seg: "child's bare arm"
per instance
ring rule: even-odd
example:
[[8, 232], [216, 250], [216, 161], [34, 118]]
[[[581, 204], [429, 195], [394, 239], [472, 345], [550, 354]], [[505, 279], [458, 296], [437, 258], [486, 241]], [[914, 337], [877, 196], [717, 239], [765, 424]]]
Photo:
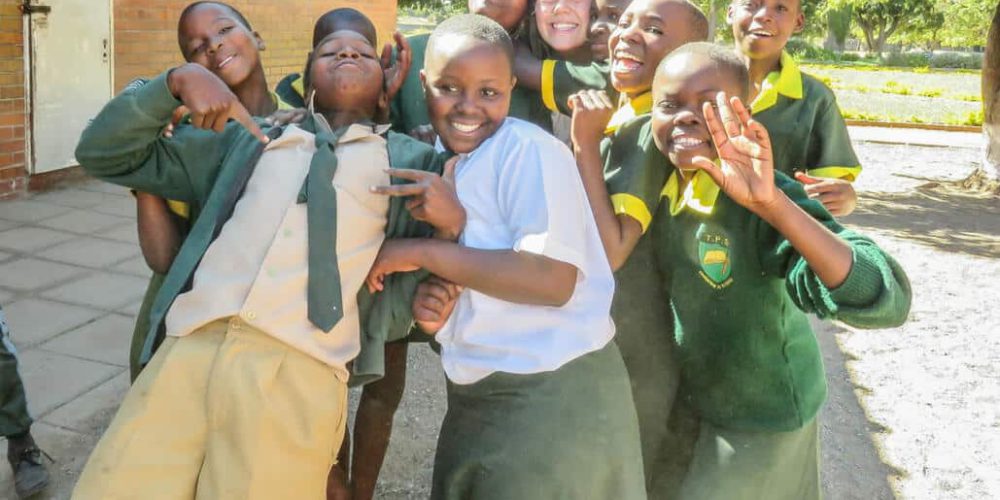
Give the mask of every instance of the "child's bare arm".
[[412, 271], [422, 268], [449, 281], [505, 301], [524, 304], [560, 306], [569, 301], [575, 288], [577, 277], [577, 268], [570, 264], [533, 253], [510, 250], [484, 250], [465, 247], [453, 242], [437, 239], [397, 239], [384, 242], [367, 280], [369, 290], [373, 292], [381, 290], [384, 276], [396, 272]]
[[570, 97], [570, 106], [573, 110], [571, 134], [578, 168], [590, 205], [595, 217], [602, 242], [612, 270], [618, 270], [627, 260], [644, 231], [639, 221], [625, 214], [619, 215], [615, 214], [605, 182], [600, 147], [605, 128], [614, 111], [613, 105], [605, 92], [592, 90], [578, 93]]
[[176, 256], [182, 241], [179, 229], [173, 219], [165, 199], [149, 193], [136, 192], [137, 210], [138, 234], [140, 247], [144, 258], [150, 269], [159, 274], [166, 274]]
[[788, 240], [826, 287], [832, 289], [839, 287], [847, 278], [853, 265], [853, 252], [850, 246], [794, 203], [775, 185], [773, 161], [769, 136], [765, 128], [753, 119], [738, 97], [727, 99], [724, 93], [720, 93], [717, 99], [718, 112], [708, 103], [704, 103], [703, 112], [721, 161], [721, 167], [705, 157], [695, 158], [695, 166], [706, 171], [728, 196], [766, 221]]
[[516, 52], [514, 70], [518, 85], [531, 90], [538, 91], [541, 89], [542, 82], [543, 62], [537, 58], [531, 53], [526, 44], [518, 43], [516, 46]]
[[843, 217], [851, 214], [857, 206], [857, 194], [851, 182], [844, 179], [815, 177], [802, 172], [797, 172], [794, 178], [804, 184], [805, 190], [810, 197], [819, 201], [834, 217]]

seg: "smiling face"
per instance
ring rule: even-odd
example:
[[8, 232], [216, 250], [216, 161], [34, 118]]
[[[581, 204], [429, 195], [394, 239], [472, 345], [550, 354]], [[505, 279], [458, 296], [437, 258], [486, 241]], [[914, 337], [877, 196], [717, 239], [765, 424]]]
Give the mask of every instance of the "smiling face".
[[221, 79], [231, 88], [236, 88], [245, 82], [260, 65], [259, 53], [264, 47], [263, 41], [258, 35], [247, 28], [236, 16], [232, 10], [221, 5], [206, 3], [197, 6], [190, 10], [180, 23], [178, 30], [179, 43], [185, 60], [204, 66]]
[[515, 81], [509, 57], [503, 49], [467, 35], [451, 34], [440, 37], [427, 50], [424, 69], [421, 73], [432, 126], [446, 147], [456, 153], [467, 153], [472, 151], [497, 130], [506, 118]]
[[590, 30], [590, 42], [593, 60], [602, 62], [608, 60], [610, 53], [608, 44], [610, 35], [616, 27], [620, 18], [632, 0], [596, 0], [595, 4], [597, 8], [597, 18], [591, 23]]
[[761, 59], [778, 57], [792, 35], [802, 30], [804, 23], [804, 16], [800, 8], [800, 0], [736, 0], [729, 7], [727, 13], [727, 21], [731, 24], [735, 42], [740, 52], [751, 59]]
[[499, 24], [509, 33], [515, 31], [527, 11], [528, 4], [528, 0], [468, 0], [468, 9], [470, 13], [482, 15], [495, 21]]
[[315, 102], [317, 109], [326, 112], [349, 109], [363, 109], [373, 117], [376, 107], [385, 99], [383, 89], [383, 74], [378, 55], [366, 37], [356, 32], [343, 30], [335, 32], [323, 40], [314, 51], [310, 65], [309, 78], [310, 88], [315, 91]]
[[654, 140], [659, 150], [669, 157], [674, 166], [682, 170], [694, 169], [692, 159], [698, 156], [715, 159], [717, 155], [701, 108], [705, 102], [713, 103], [720, 90], [730, 96], [742, 96], [747, 85], [739, 83], [735, 71], [728, 71], [713, 62], [707, 54], [686, 53], [671, 57], [657, 72], [653, 86], [654, 104], [651, 117]]
[[590, 21], [591, 0], [538, 0], [535, 5], [534, 13], [538, 31], [541, 37], [552, 49], [561, 54], [569, 53], [583, 46], [587, 43]]
[[635, 0], [627, 9], [619, 21], [617, 29], [612, 33], [609, 42], [611, 53], [611, 81], [615, 89], [632, 97], [640, 95], [648, 91], [652, 85], [657, 66], [664, 57], [676, 48], [686, 43], [700, 40], [701, 36], [695, 26], [690, 8], [678, 0]]

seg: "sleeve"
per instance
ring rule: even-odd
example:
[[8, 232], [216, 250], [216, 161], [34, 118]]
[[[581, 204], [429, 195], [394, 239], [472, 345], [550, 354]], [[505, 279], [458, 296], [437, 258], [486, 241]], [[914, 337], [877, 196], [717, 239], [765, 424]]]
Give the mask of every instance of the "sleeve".
[[76, 158], [85, 171], [94, 176], [106, 181], [180, 201], [195, 201], [194, 185], [209, 185], [225, 155], [232, 137], [242, 129], [241, 125], [231, 122], [222, 134], [182, 125], [176, 128], [172, 138], [164, 138], [161, 132], [170, 121], [174, 109], [183, 104], [171, 94], [167, 84], [167, 72], [147, 83], [123, 92], [110, 101], [84, 131], [76, 149]]
[[648, 124], [639, 128], [638, 122], [627, 123], [616, 131], [611, 137], [605, 138], [602, 144], [605, 182], [615, 214], [620, 215], [628, 215], [640, 223], [643, 233], [647, 230], [660, 201], [663, 187], [666, 182], [669, 170], [666, 166], [668, 161], [656, 147]]
[[590, 89], [605, 90], [609, 89], [609, 73], [605, 65], [594, 63], [587, 65], [579, 65], [560, 60], [543, 60], [541, 87], [542, 100], [547, 109], [568, 115], [572, 113], [567, 104], [568, 98], [579, 91]]
[[861, 172], [860, 162], [857, 157], [850, 139], [847, 127], [832, 93], [827, 89], [827, 94], [818, 107], [812, 126], [812, 135], [807, 160], [806, 170], [810, 175], [818, 177], [843, 179], [853, 182]]
[[845, 282], [835, 289], [827, 288], [789, 242], [768, 224], [758, 218], [757, 238], [762, 267], [766, 273], [783, 277], [787, 292], [797, 307], [808, 313], [814, 313], [821, 318], [835, 319], [858, 328], [885, 328], [897, 326], [905, 322], [910, 310], [912, 291], [907, 277], [901, 266], [870, 239], [840, 226], [818, 201], [809, 199], [801, 185], [781, 174], [777, 180], [781, 189], [800, 207], [849, 244], [853, 254], [853, 264]]
[[550, 136], [535, 140], [524, 140], [518, 145], [505, 149], [511, 152], [499, 168], [498, 183], [498, 207], [514, 239], [513, 251], [533, 253], [570, 264], [582, 272], [586, 270], [584, 252], [587, 247], [587, 232], [585, 221], [593, 218], [571, 154], [566, 146]]

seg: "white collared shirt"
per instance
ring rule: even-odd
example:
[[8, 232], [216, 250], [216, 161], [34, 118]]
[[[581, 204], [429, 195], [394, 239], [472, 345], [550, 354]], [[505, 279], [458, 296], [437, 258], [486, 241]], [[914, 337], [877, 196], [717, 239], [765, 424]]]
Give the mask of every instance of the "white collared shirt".
[[[370, 126], [354, 125], [341, 137], [335, 151], [339, 163], [333, 181], [337, 196], [337, 223], [336, 254], [341, 280], [343, 317], [329, 334], [320, 330], [307, 319], [308, 233], [306, 204], [297, 203], [297, 196], [308, 172], [315, 149], [315, 135], [292, 125], [277, 139], [268, 144], [230, 218], [223, 227], [217, 239], [210, 245], [194, 275], [192, 289], [177, 297], [166, 317], [166, 335], [183, 336], [216, 319], [236, 316], [250, 325], [333, 367], [343, 382], [348, 379], [346, 363], [356, 357], [360, 349], [360, 322], [356, 297], [384, 239], [389, 201], [387, 197], [371, 193], [370, 186], [389, 184], [386, 140]], [[317, 115], [317, 126], [328, 126], [321, 116]]]
[[566, 146], [537, 126], [515, 118], [507, 118], [502, 126], [474, 151], [462, 157], [456, 167], [456, 186], [459, 198], [467, 212], [467, 224], [459, 242], [468, 247], [480, 249], [511, 249], [521, 252], [530, 252], [573, 265], [578, 270], [576, 286], [570, 300], [561, 307], [516, 304], [494, 298], [467, 288], [461, 295], [449, 320], [435, 338], [442, 344], [442, 360], [448, 379], [457, 384], [472, 384], [495, 372], [526, 374], [553, 371], [571, 360], [604, 347], [615, 333], [609, 312], [615, 283], [573, 156]]

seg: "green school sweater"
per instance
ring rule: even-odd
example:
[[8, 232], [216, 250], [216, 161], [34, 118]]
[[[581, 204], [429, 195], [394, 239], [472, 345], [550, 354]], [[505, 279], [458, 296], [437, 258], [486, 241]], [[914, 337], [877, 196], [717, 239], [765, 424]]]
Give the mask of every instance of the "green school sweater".
[[805, 313], [811, 313], [861, 328], [887, 328], [903, 324], [910, 308], [911, 288], [901, 266], [868, 238], [840, 226], [818, 201], [810, 200], [799, 183], [777, 171], [776, 183], [795, 203], [848, 243], [853, 251], [853, 266], [844, 284], [833, 290], [826, 288], [805, 261], [773, 227], [720, 192], [708, 176], [699, 171], [681, 195], [674, 173], [663, 191], [666, 198], [652, 224], [661, 266], [670, 277], [668, 288], [675, 315], [676, 350], [682, 373], [682, 393], [703, 418], [721, 427], [758, 431], [786, 431], [800, 428], [814, 418], [826, 396], [826, 383], [819, 347]]
[[[420, 72], [423, 68], [429, 32], [408, 37], [412, 52], [412, 63], [406, 78], [400, 90], [394, 97], [390, 105], [390, 122], [394, 131], [407, 135], [416, 127], [430, 124], [423, 85], [420, 79]], [[552, 128], [550, 112], [545, 109], [537, 92], [532, 91], [519, 87], [515, 87], [511, 99], [508, 115], [531, 122], [550, 132]]]
[[852, 145], [846, 125], [838, 107], [833, 92], [819, 80], [800, 71], [794, 61], [787, 53], [782, 53], [780, 72], [773, 72], [765, 79], [760, 93], [751, 105], [753, 117], [767, 128], [770, 136], [775, 165], [782, 171], [790, 176], [798, 170], [817, 177], [840, 178], [851, 181], [855, 180], [860, 173], [861, 167]]
[[[111, 100], [85, 130], [76, 149], [76, 158], [88, 173], [106, 181], [169, 198], [196, 204], [201, 211], [167, 275], [150, 311], [150, 338], [162, 327], [166, 314], [176, 297], [190, 288], [190, 279], [211, 242], [216, 221], [223, 221], [223, 202], [239, 171], [244, 168], [258, 146], [258, 140], [237, 123], [231, 121], [221, 133], [181, 125], [176, 128], [172, 138], [163, 138], [160, 132], [169, 121], [173, 110], [182, 103], [170, 93], [165, 72], [144, 86], [124, 92]], [[412, 322], [411, 300], [422, 273], [391, 274], [385, 291], [372, 297], [363, 286], [358, 295], [362, 350], [354, 362], [351, 384], [365, 383], [381, 377], [384, 372], [384, 340], [405, 336]], [[442, 159], [428, 146], [403, 135], [388, 133], [387, 144], [390, 163], [396, 168], [411, 168], [441, 173]], [[432, 228], [409, 217], [404, 198], [391, 198], [386, 230], [386, 238], [430, 236]], [[149, 352], [147, 348], [143, 361], [148, 361]]]
[[300, 73], [292, 73], [281, 79], [277, 85], [274, 92], [278, 97], [280, 101], [285, 103], [288, 107], [295, 108], [306, 108], [307, 104], [304, 99], [305, 92], [304, 87], [304, 79]]
[[573, 115], [567, 103], [570, 96], [584, 90], [605, 90], [614, 102], [618, 99], [619, 94], [611, 84], [609, 63], [595, 62], [586, 65], [576, 64], [562, 60], [547, 59], [543, 61], [540, 96], [544, 105], [547, 109], [567, 115]]

